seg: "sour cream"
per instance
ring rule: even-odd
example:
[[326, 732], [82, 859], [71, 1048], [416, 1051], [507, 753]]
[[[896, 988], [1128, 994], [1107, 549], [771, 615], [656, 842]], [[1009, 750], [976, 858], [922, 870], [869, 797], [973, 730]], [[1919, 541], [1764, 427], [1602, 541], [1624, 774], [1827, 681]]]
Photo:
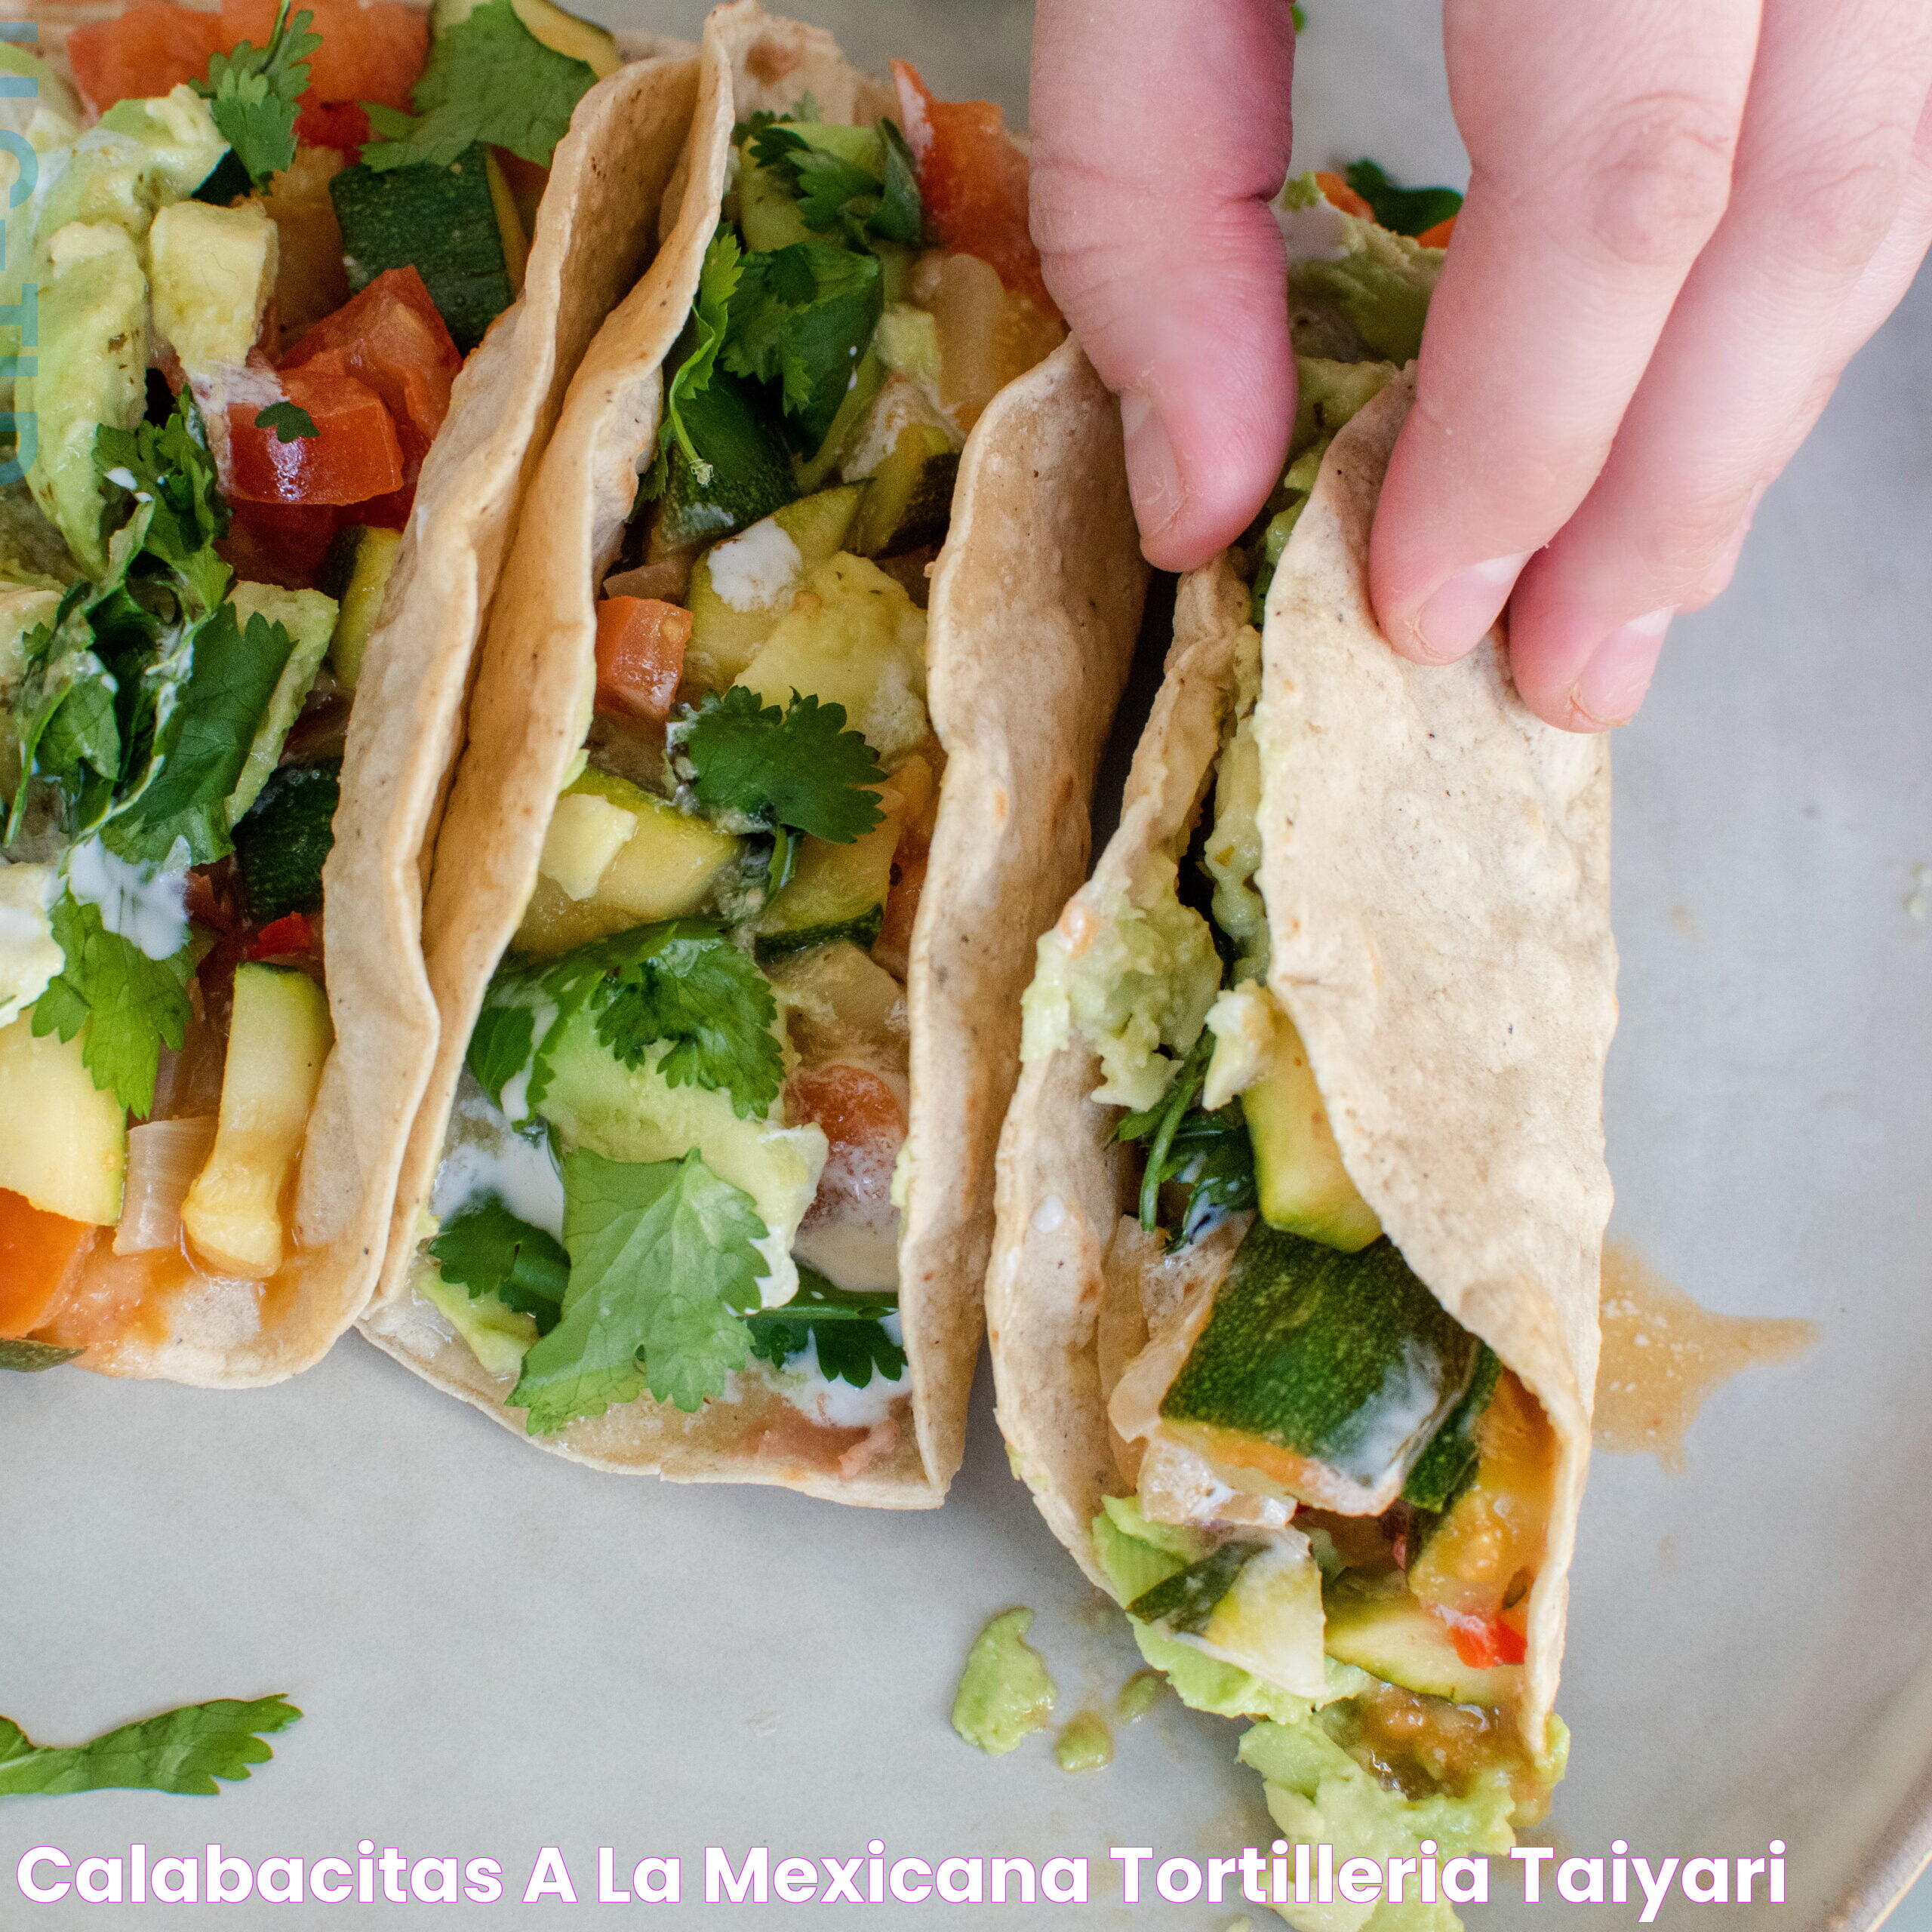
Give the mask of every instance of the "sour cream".
[[803, 558], [793, 539], [773, 518], [766, 518], [735, 537], [714, 546], [706, 558], [713, 590], [731, 608], [741, 611], [771, 608], [801, 573]]
[[33, 1003], [64, 963], [62, 950], [53, 936], [49, 911], [58, 883], [53, 868], [45, 864], [0, 863], [0, 1026], [10, 1024]]
[[468, 1073], [464, 1074], [432, 1195], [431, 1211], [441, 1221], [473, 1203], [494, 1196], [518, 1218], [561, 1240], [565, 1199], [562, 1180], [547, 1143], [518, 1133]]
[[77, 901], [97, 907], [105, 929], [127, 940], [151, 960], [166, 960], [180, 952], [188, 940], [189, 921], [186, 907], [186, 842], [178, 841], [168, 862], [158, 868], [112, 854], [97, 837], [75, 846], [67, 857], [67, 888]]
[[[888, 1420], [894, 1401], [911, 1392], [909, 1367], [891, 1381], [877, 1374], [862, 1388], [841, 1380], [827, 1379], [820, 1370], [815, 1340], [777, 1375], [779, 1390], [788, 1402], [816, 1421], [829, 1426], [843, 1429], [870, 1429]], [[896, 1310], [883, 1317], [881, 1325], [895, 1344], [903, 1344], [900, 1316]]]

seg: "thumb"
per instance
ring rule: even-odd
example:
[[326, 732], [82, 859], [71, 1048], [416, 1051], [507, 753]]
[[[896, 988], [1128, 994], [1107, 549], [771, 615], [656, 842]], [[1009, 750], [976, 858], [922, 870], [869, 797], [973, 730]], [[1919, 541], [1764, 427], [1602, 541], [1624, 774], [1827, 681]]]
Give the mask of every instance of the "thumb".
[[1037, 0], [1031, 97], [1032, 225], [1048, 285], [1103, 379], [1120, 395], [1134, 502], [1149, 560], [1164, 569], [1192, 568], [1241, 534], [1280, 476], [1295, 400], [1281, 237], [1268, 205], [1287, 169], [1294, 38], [1288, 0]]

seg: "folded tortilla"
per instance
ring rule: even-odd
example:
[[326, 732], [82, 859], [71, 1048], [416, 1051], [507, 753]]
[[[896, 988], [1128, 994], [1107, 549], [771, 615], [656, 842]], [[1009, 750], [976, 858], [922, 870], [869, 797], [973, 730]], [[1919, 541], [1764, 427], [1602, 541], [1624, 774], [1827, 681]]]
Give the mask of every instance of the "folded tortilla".
[[[272, 1383], [314, 1364], [356, 1318], [375, 1289], [405, 1143], [434, 1060], [438, 1016], [421, 961], [420, 912], [429, 844], [457, 749], [474, 649], [497, 585], [520, 498], [574, 371], [597, 328], [650, 257], [656, 240], [651, 218], [678, 159], [697, 84], [697, 62], [678, 44], [645, 35], [624, 45], [630, 62], [585, 94], [555, 155], [518, 300], [496, 321], [455, 379], [448, 414], [423, 465], [413, 510], [356, 688], [325, 889], [328, 992], [335, 1038], [310, 1117], [297, 1186], [292, 1254], [268, 1283], [210, 1278], [167, 1309], [167, 1320], [88, 1351], [81, 1364], [106, 1373], [226, 1388]], [[41, 26], [35, 48], [64, 75], [67, 31], [122, 10], [47, 5], [0, 10]]]
[[[992, 1225], [992, 1155], [1017, 1067], [1020, 997], [1035, 941], [1087, 863], [1087, 797], [1137, 630], [1144, 580], [1127, 497], [1117, 411], [1077, 346], [1068, 342], [993, 398], [968, 436], [928, 609], [928, 707], [947, 759], [930, 862], [909, 955], [911, 1121], [900, 1168], [900, 1311], [911, 1378], [913, 1428], [851, 1474], [799, 1449], [795, 1432], [765, 1425], [755, 1388], [689, 1413], [641, 1397], [534, 1442], [594, 1466], [683, 1479], [774, 1482], [844, 1501], [908, 1508], [938, 1503], [960, 1459]], [[664, 361], [686, 318], [726, 188], [734, 125], [759, 109], [783, 109], [810, 94], [825, 120], [870, 122], [894, 106], [890, 88], [849, 66], [828, 35], [738, 0], [710, 16], [690, 143], [665, 207], [666, 239], [651, 268], [590, 348], [531, 491], [485, 651], [465, 749], [438, 842], [426, 921], [429, 974], [442, 1015], [441, 1045], [403, 1168], [389, 1260], [363, 1331], [395, 1358], [521, 1434], [525, 1418], [503, 1404], [515, 1377], [491, 1374], [411, 1281], [467, 1044], [490, 979], [530, 903], [554, 801], [570, 777], [592, 707], [597, 586], [610, 566], [660, 425]]]
[[[1370, 523], [1386, 459], [1413, 395], [1413, 372], [1394, 376], [1334, 438], [1268, 591], [1260, 645], [1259, 873], [1272, 953], [1266, 986], [1300, 1032], [1346, 1171], [1415, 1275], [1457, 1321], [1490, 1346], [1542, 1405], [1557, 1444], [1548, 1539], [1530, 1595], [1518, 1720], [1531, 1752], [1544, 1750], [1562, 1653], [1568, 1570], [1586, 1470], [1597, 1352], [1598, 1260], [1611, 1195], [1602, 1156], [1601, 1079], [1616, 1014], [1607, 903], [1608, 761], [1604, 740], [1558, 732], [1532, 716], [1513, 691], [1500, 632], [1456, 666], [1422, 669], [1395, 655], [1376, 626], [1366, 587]], [[1135, 1451], [1109, 1428], [1109, 1398], [1149, 1334], [1143, 1291], [1165, 1271], [1170, 1301], [1195, 1285], [1186, 1271], [1216, 1265], [1211, 1235], [1170, 1263], [1134, 1218], [1136, 1166], [1115, 1137], [1121, 1109], [1095, 1103], [1100, 1064], [1077, 1029], [1024, 1066], [998, 1154], [998, 1229], [987, 1291], [999, 1420], [1020, 1473], [1054, 1530], [1097, 1584], [1112, 1589], [1091, 1527], [1106, 1498], [1133, 1495]], [[1224, 558], [1183, 580], [1164, 681], [1131, 768], [1118, 832], [1058, 924], [1060, 943], [1075, 947], [1186, 850], [1222, 752], [1248, 611], [1248, 590]], [[1289, 1805], [1276, 1816], [1299, 1837], [1309, 1815]]]

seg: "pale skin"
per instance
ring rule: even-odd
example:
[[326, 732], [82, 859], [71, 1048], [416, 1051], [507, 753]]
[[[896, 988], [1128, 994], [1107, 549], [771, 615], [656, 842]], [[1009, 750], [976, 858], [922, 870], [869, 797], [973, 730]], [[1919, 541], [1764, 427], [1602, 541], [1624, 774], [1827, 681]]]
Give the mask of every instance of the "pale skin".
[[[1513, 672], [1525, 700], [1553, 725], [1592, 732], [1628, 721], [1643, 701], [1672, 617], [1706, 605], [1728, 583], [1758, 499], [1810, 429], [1844, 366], [1903, 297], [1932, 239], [1932, 5], [1907, 0], [1444, 0], [1451, 100], [1472, 164], [1469, 192], [1435, 296], [1419, 361], [1417, 401], [1395, 451], [1371, 540], [1371, 591], [1392, 647], [1421, 664], [1463, 657], [1508, 606]], [[1288, 168], [1293, 38], [1287, 0], [1037, 0], [1032, 104], [1033, 220], [1049, 286], [1122, 407], [1134, 503], [1148, 558], [1173, 571], [1201, 564], [1244, 530], [1278, 476], [1294, 409], [1281, 239], [1266, 204]]]

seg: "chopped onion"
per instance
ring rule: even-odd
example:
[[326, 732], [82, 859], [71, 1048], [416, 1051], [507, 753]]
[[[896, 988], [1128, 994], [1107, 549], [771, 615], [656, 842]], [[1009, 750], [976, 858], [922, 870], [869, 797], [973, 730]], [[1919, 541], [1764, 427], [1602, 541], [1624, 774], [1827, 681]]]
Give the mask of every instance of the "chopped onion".
[[215, 1137], [217, 1119], [211, 1115], [146, 1123], [129, 1131], [123, 1211], [116, 1231], [113, 1251], [124, 1256], [174, 1247], [180, 1237], [182, 1207], [187, 1192], [207, 1161]]

